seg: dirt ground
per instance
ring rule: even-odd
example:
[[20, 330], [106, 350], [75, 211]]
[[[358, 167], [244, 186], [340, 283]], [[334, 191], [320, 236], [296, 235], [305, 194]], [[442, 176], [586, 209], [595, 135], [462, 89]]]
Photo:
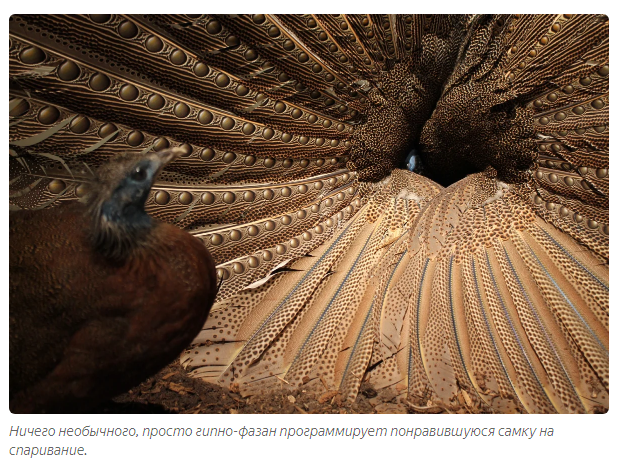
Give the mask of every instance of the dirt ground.
[[336, 392], [327, 390], [319, 395], [305, 390], [276, 395], [243, 397], [239, 394], [228, 389], [190, 377], [176, 360], [165, 368], [139, 385], [99, 407], [95, 412], [102, 413], [127, 414], [171, 413], [178, 414], [291, 414], [295, 413], [310, 414], [395, 414], [418, 413], [438, 413], [447, 411], [438, 407], [417, 407], [407, 402], [398, 402], [395, 394], [387, 391], [378, 392], [364, 383], [355, 402], [348, 406], [342, 404]]

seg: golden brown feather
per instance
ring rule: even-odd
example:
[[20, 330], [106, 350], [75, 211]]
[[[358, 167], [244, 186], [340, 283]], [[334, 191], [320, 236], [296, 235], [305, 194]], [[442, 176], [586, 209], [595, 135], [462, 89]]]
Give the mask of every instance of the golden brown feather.
[[56, 15], [10, 17], [11, 205], [27, 209], [55, 206], [82, 197], [88, 172], [121, 152], [179, 147], [184, 154], [167, 167], [145, 203], [151, 216], [182, 226], [211, 249], [222, 283], [213, 313], [181, 361], [192, 375], [227, 386], [236, 384], [243, 394], [278, 391], [302, 385], [310, 391], [337, 390], [345, 401], [353, 401], [363, 380], [419, 405], [434, 404], [469, 412], [598, 412], [608, 408], [608, 18], [598, 15]]

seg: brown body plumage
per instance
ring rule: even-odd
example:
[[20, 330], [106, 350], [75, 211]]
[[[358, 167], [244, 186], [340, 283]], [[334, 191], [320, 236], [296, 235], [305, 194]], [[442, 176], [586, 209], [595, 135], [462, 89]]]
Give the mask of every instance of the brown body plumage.
[[[598, 412], [608, 408], [608, 18], [597, 15], [168, 15], [12, 16], [10, 24], [11, 123], [13, 204], [29, 209], [82, 197], [80, 172], [130, 148], [180, 147], [184, 154], [166, 169], [146, 203], [148, 213], [186, 229], [212, 250], [222, 284], [212, 313], [181, 361], [193, 375], [249, 394], [289, 390], [301, 385], [309, 392], [337, 391], [344, 402], [353, 401], [363, 380], [414, 403], [474, 412]], [[419, 174], [405, 171], [407, 161]]]
[[110, 199], [118, 184], [125, 176], [122, 169], [135, 161], [148, 158], [135, 156], [112, 162], [101, 170], [97, 181], [91, 189], [91, 200], [86, 204], [74, 202], [53, 209], [12, 213], [10, 218], [10, 409], [15, 412], [84, 412], [100, 402], [130, 388], [172, 361], [200, 330], [215, 296], [216, 282], [213, 260], [203, 245], [191, 236], [172, 225], [156, 222], [139, 233], [128, 227], [118, 232], [119, 226], [108, 226], [102, 233], [101, 204]]

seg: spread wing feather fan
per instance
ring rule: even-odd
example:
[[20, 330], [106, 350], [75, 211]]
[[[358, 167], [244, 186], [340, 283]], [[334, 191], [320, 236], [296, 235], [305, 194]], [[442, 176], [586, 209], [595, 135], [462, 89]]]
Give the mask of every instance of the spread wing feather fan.
[[191, 375], [253, 395], [300, 387], [335, 390], [346, 403], [354, 400], [362, 382], [390, 390], [420, 406], [436, 404], [478, 412], [603, 412], [608, 408], [608, 18], [596, 15], [103, 15], [15, 15], [10, 18], [10, 210], [39, 209], [83, 198], [93, 169], [116, 154], [181, 147], [185, 154], [167, 167], [145, 204], [150, 215], [186, 229], [205, 243], [218, 265], [220, 292], [203, 330], [180, 359]]

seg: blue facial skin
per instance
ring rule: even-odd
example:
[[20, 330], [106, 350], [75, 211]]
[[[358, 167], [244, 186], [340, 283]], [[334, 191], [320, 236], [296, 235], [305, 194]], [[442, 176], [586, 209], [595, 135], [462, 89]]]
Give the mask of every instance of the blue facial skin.
[[125, 224], [128, 227], [138, 227], [150, 224], [150, 219], [143, 209], [150, 190], [156, 170], [155, 164], [150, 161], [143, 161], [137, 165], [115, 190], [112, 196], [102, 207], [102, 213], [105, 218], [112, 222]]
[[415, 148], [413, 148], [409, 153], [406, 158], [406, 166], [409, 171], [419, 173], [420, 171], [420, 167], [421, 163], [420, 158]]

